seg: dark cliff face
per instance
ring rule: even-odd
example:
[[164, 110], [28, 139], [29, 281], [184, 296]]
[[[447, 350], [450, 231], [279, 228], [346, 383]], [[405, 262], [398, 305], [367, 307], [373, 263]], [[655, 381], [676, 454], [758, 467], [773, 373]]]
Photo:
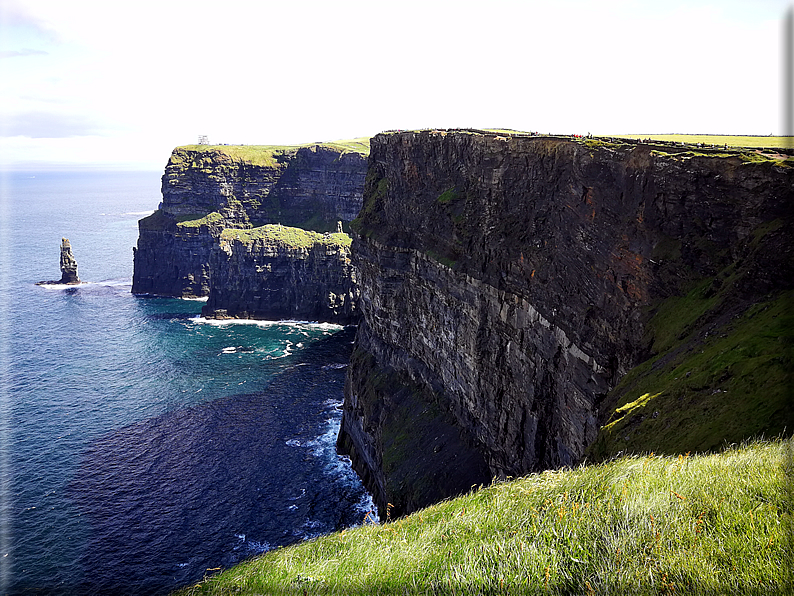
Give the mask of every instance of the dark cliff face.
[[[471, 463], [465, 474], [486, 480], [492, 475], [514, 475], [577, 463], [597, 439], [616, 406], [639, 395], [609, 393], [630, 369], [671, 347], [660, 340], [666, 329], [654, 316], [700, 283], [719, 276], [710, 310], [681, 332], [691, 351], [705, 337], [697, 330], [741, 314], [751, 305], [790, 290], [792, 275], [791, 229], [794, 168], [748, 155], [716, 156], [682, 153], [679, 148], [522, 136], [431, 131], [380, 135], [372, 139], [363, 210], [351, 227], [357, 232], [352, 249], [360, 274], [362, 321], [349, 373], [340, 448], [349, 453], [383, 508], [390, 501], [401, 512], [412, 509], [407, 486], [433, 482], [447, 471], [444, 464], [429, 457], [420, 471], [388, 470], [396, 446], [387, 439], [395, 415], [394, 396], [402, 386], [412, 403], [437, 407], [455, 429], [458, 452]], [[403, 437], [399, 450], [410, 452], [422, 437]], [[445, 481], [447, 495], [469, 489], [464, 481], [453, 487]], [[387, 373], [395, 381], [385, 386], [377, 380]], [[770, 428], [771, 412], [757, 431]], [[476, 454], [489, 465], [483, 474]]]
[[163, 211], [176, 216], [187, 216], [219, 211], [228, 222], [236, 222], [238, 228], [249, 222], [255, 226], [274, 223], [318, 231], [335, 231], [338, 220], [348, 222], [356, 216], [361, 205], [363, 185], [366, 168], [366, 156], [356, 152], [345, 152], [321, 145], [306, 147], [263, 150], [247, 159], [230, 154], [221, 148], [207, 151], [179, 148], [174, 151], [166, 168], [162, 183]]
[[358, 320], [356, 275], [350, 259], [350, 238], [345, 234], [318, 234], [272, 224], [249, 231], [228, 230], [223, 233], [219, 244], [213, 248], [209, 263], [213, 273], [212, 286], [207, 303], [202, 310], [204, 316], [211, 318], [250, 318], [276, 320], [283, 319], [321, 321], [342, 324], [355, 324]]
[[208, 296], [210, 289], [210, 275], [209, 262], [212, 249], [217, 243], [224, 227], [222, 219], [200, 219], [198, 225], [181, 225], [174, 216], [159, 210], [152, 215], [139, 221], [139, 236], [137, 246], [134, 250], [134, 267], [132, 287], [132, 293], [191, 298]]
[[270, 223], [275, 223], [323, 232], [336, 231], [339, 220], [345, 227], [361, 207], [366, 158], [361, 152], [323, 145], [313, 145], [308, 147], [191, 147], [175, 149], [166, 167], [162, 183], [163, 202], [157, 212], [139, 223], [140, 234], [134, 261], [133, 292], [182, 297], [201, 297], [210, 295], [212, 273], [211, 254], [219, 245], [223, 229], [248, 229]]

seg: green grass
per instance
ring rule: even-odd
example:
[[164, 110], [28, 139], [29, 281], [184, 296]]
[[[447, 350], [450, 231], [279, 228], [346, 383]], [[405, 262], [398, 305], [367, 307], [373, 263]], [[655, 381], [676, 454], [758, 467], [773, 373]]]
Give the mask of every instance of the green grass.
[[702, 331], [695, 323], [719, 297], [703, 295], [709, 284], [701, 284], [685, 297], [671, 299], [662, 306], [650, 325], [662, 330], [655, 339], [659, 354], [629, 372], [607, 398], [606, 404], [618, 396], [617, 405], [589, 452], [592, 458], [601, 459], [622, 451], [635, 452], [652, 449], [660, 453], [675, 453], [688, 450], [705, 451], [716, 449], [725, 441], [738, 441], [752, 435], [774, 435], [794, 428], [794, 412], [790, 404], [790, 371], [794, 369], [791, 348], [794, 326], [789, 310], [794, 294], [790, 292], [753, 306], [741, 316], [718, 328], [701, 340], [691, 342], [690, 333], [699, 335]]
[[[182, 150], [186, 152], [203, 153], [210, 153], [219, 152], [227, 155], [237, 161], [241, 161], [260, 166], [275, 167], [287, 156], [294, 154], [300, 148], [318, 145], [335, 149], [343, 153], [350, 152], [358, 153], [365, 155], [369, 155], [369, 138], [363, 137], [354, 139], [317, 143], [311, 143], [300, 145], [188, 145], [175, 148], [175, 152]], [[177, 164], [181, 161], [186, 161], [188, 156], [177, 154], [171, 158], [171, 163]]]
[[252, 229], [224, 229], [221, 235], [221, 240], [230, 241], [239, 241], [247, 244], [257, 240], [262, 240], [269, 243], [278, 243], [293, 248], [310, 248], [317, 244], [329, 247], [350, 247], [352, 240], [346, 233], [332, 233], [324, 234], [292, 227], [283, 226], [279, 224], [269, 224]]
[[791, 458], [792, 441], [777, 440], [733, 447], [720, 454], [707, 456], [631, 456], [601, 464], [539, 474], [482, 488], [457, 499], [445, 501], [388, 524], [361, 526], [265, 554], [180, 591], [180, 595], [217, 594], [583, 594], [779, 594], [790, 588]]
[[174, 219], [161, 210], [156, 210], [150, 215], [139, 220], [139, 229], [142, 231], [163, 231], [169, 226], [173, 224]]
[[359, 153], [363, 155], [369, 155], [370, 147], [370, 137], [360, 137], [358, 138], [320, 143], [320, 145], [337, 149], [343, 152], [352, 152]]
[[[719, 135], [676, 134], [617, 134], [613, 135], [598, 135], [598, 139], [582, 139], [590, 147], [611, 145], [603, 140], [607, 138], [614, 138], [617, 142], [621, 139], [648, 139], [678, 143], [695, 144], [700, 143], [710, 145], [751, 148], [794, 148], [794, 137], [788, 136]], [[500, 128], [486, 128], [482, 131], [505, 136], [528, 136], [529, 132]], [[448, 129], [443, 132], [476, 135], [479, 133], [462, 130]], [[411, 131], [399, 131], [402, 132], [418, 132], [429, 131], [434, 129], [419, 129]], [[570, 136], [566, 134], [541, 134], [540, 136]], [[397, 131], [389, 131], [381, 134], [397, 134]]]
[[448, 204], [457, 200], [460, 196], [454, 187], [453, 187], [443, 192], [437, 199], [437, 202], [441, 204]]
[[215, 224], [224, 224], [224, 217], [218, 212], [211, 212], [209, 213], [184, 215], [177, 217], [177, 226], [183, 228], [197, 228], [204, 226]]
[[653, 134], [649, 135], [627, 134], [614, 135], [615, 138], [638, 139], [649, 139], [660, 141], [668, 141], [678, 143], [694, 144], [699, 143], [722, 146], [727, 145], [731, 147], [776, 148], [790, 148], [794, 146], [794, 137], [780, 136], [749, 136], [715, 135], [671, 134]]

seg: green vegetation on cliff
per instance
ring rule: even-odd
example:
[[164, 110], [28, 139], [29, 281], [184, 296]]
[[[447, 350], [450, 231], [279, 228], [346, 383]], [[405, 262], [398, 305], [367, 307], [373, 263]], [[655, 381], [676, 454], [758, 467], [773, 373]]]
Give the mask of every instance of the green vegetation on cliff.
[[777, 148], [791, 148], [794, 144], [794, 137], [784, 136], [751, 136], [729, 135], [707, 135], [685, 134], [654, 134], [650, 135], [622, 134], [614, 137], [632, 139], [649, 139], [659, 141], [690, 144], [725, 145], [732, 147]]
[[156, 210], [150, 215], [139, 220], [139, 229], [142, 231], [162, 231], [174, 223], [174, 218], [170, 216], [160, 209]]
[[266, 243], [277, 243], [292, 248], [310, 248], [316, 245], [320, 245], [328, 247], [350, 247], [352, 240], [346, 233], [320, 233], [299, 228], [283, 226], [279, 224], [269, 224], [251, 229], [224, 229], [221, 235], [221, 240], [230, 241], [237, 241], [248, 244], [261, 239]]
[[234, 160], [246, 162], [256, 166], [275, 167], [287, 156], [294, 154], [299, 148], [317, 146], [335, 149], [343, 153], [349, 152], [369, 155], [369, 137], [363, 137], [354, 139], [296, 145], [189, 145], [177, 147], [171, 158], [172, 163], [187, 159], [187, 152], [200, 153], [219, 153], [227, 155]]
[[542, 473], [482, 488], [466, 496], [437, 504], [391, 523], [365, 525], [263, 555], [181, 591], [182, 595], [223, 594], [778, 594], [792, 588], [791, 546], [791, 441], [778, 440], [733, 447], [718, 455], [668, 457], [652, 455], [625, 457], [603, 464]]
[[[628, 372], [610, 392], [600, 406], [606, 418], [597, 438], [588, 450], [589, 457], [597, 460], [612, 457], [619, 452], [634, 453], [649, 449], [659, 453], [674, 454], [690, 451], [707, 452], [718, 448], [726, 442], [737, 442], [751, 437], [776, 436], [794, 430], [791, 385], [794, 368], [794, 319], [790, 309], [794, 296], [792, 291], [776, 291], [748, 300], [745, 296], [766, 284], [774, 287], [774, 281], [753, 276], [771, 265], [764, 263], [764, 242], [777, 247], [776, 238], [786, 238], [788, 233], [781, 218], [758, 225], [748, 238], [746, 253], [712, 276], [699, 278], [684, 267], [676, 266], [675, 277], [667, 280], [668, 285], [681, 284], [684, 288], [649, 308], [646, 330], [649, 358]], [[674, 241], [663, 241], [656, 245], [654, 257], [662, 261], [677, 262], [681, 257], [681, 244]], [[699, 249], [713, 253], [715, 260], [725, 249], [702, 240]]]
[[699, 329], [691, 330], [695, 321], [706, 314], [716, 298], [703, 295], [710, 285], [707, 281], [684, 297], [668, 299], [650, 323], [659, 328], [655, 341], [669, 347], [628, 373], [610, 394], [620, 397], [610, 418], [589, 450], [591, 457], [604, 458], [619, 452], [640, 452], [649, 448], [661, 453], [675, 454], [686, 450], [701, 451], [714, 450], [725, 442], [734, 442], [748, 436], [764, 434], [773, 436], [794, 429], [794, 413], [791, 406], [790, 371], [794, 370], [791, 347], [794, 336], [794, 323], [788, 312], [794, 293], [788, 292], [775, 299], [756, 304], [744, 313], [695, 342], [687, 343], [688, 335], [702, 333]]
[[180, 216], [177, 219], [177, 226], [184, 228], [198, 228], [202, 226], [217, 225], [222, 225], [225, 221], [223, 216], [218, 211], [205, 214], [196, 214]]
[[177, 216], [170, 215], [159, 209], [139, 221], [139, 226], [141, 230], [154, 231], [163, 231], [176, 225], [177, 229], [197, 229], [203, 226], [222, 225], [225, 221], [222, 215], [218, 212], [188, 214]]

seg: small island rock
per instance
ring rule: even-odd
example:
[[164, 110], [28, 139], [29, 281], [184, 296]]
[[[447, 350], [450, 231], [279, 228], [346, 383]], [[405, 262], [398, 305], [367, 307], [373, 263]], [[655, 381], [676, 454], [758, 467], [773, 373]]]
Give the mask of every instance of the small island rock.
[[60, 266], [62, 274], [60, 281], [39, 281], [37, 285], [50, 285], [54, 284], [77, 285], [81, 283], [78, 274], [78, 268], [76, 260], [72, 254], [70, 242], [68, 238], [62, 238], [62, 242], [60, 256]]
[[62, 241], [60, 257], [60, 267], [62, 272], [62, 276], [60, 282], [62, 284], [75, 285], [81, 283], [77, 273], [77, 263], [72, 253], [69, 239], [62, 237]]

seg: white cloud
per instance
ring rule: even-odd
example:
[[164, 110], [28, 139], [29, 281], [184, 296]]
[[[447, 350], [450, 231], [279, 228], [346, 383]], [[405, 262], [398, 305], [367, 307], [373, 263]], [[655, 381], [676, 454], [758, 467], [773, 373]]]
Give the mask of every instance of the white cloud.
[[209, 134], [211, 142], [296, 143], [372, 134], [388, 128], [494, 126], [549, 132], [609, 133], [696, 132], [762, 134], [780, 131], [780, 22], [787, 3], [782, 0], [642, 3], [625, 0], [543, 2], [496, 0], [489, 2], [290, 2], [110, 2], [38, 0], [34, 3], [6, 2], [4, 41], [0, 51], [15, 58], [0, 61], [4, 82], [0, 97], [7, 121], [4, 156], [39, 153], [48, 158], [68, 143], [37, 141], [31, 137], [84, 134], [79, 148], [62, 156], [114, 161], [131, 146], [159, 155], [162, 147], [194, 142], [198, 134]]

